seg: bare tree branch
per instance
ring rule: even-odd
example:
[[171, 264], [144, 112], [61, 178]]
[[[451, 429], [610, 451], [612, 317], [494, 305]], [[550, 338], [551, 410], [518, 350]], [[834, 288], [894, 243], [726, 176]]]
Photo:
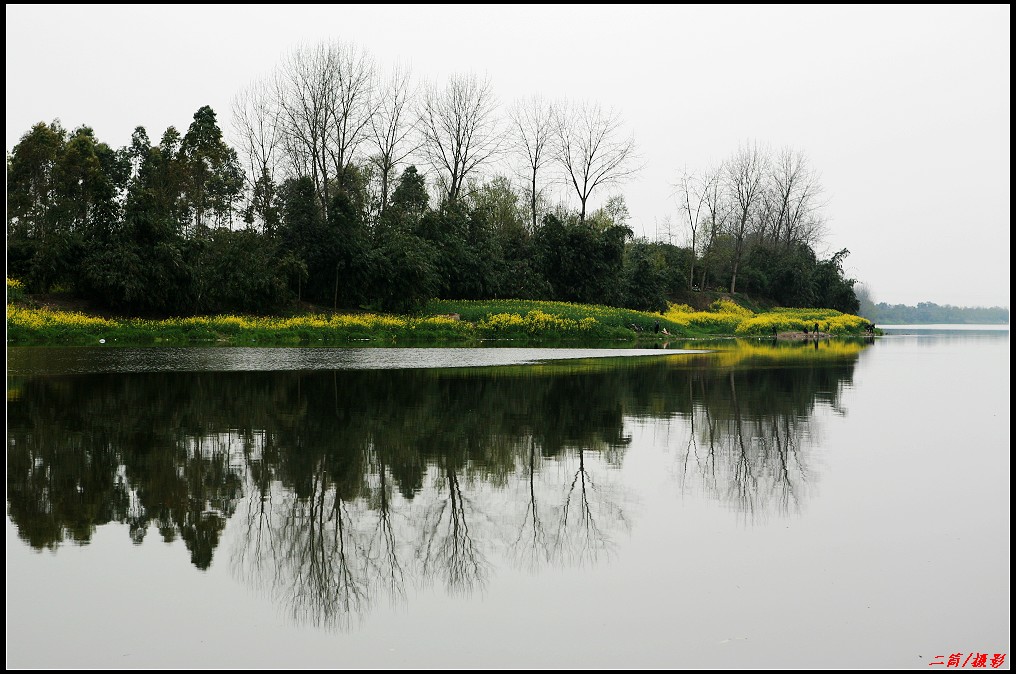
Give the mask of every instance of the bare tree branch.
[[474, 75], [454, 75], [445, 87], [440, 88], [433, 84], [426, 89], [419, 123], [422, 139], [421, 147], [427, 159], [442, 176], [447, 203], [454, 204], [461, 196], [467, 177], [501, 150], [501, 139], [495, 114], [495, 100], [488, 80], [481, 81]]
[[557, 138], [555, 126], [556, 113], [553, 105], [540, 97], [535, 96], [516, 102], [509, 111], [511, 123], [511, 140], [513, 151], [525, 159], [527, 188], [530, 204], [531, 232], [538, 228], [538, 206], [543, 189], [538, 184], [539, 173], [551, 160], [556, 153], [555, 143]]
[[370, 130], [371, 140], [377, 151], [369, 160], [377, 168], [381, 185], [378, 199], [377, 216], [382, 215], [386, 211], [396, 167], [419, 147], [411, 141], [414, 128], [409, 117], [415, 94], [411, 85], [410, 70], [405, 66], [400, 66], [393, 70], [381, 88], [375, 112], [371, 119]]
[[329, 61], [329, 49], [325, 44], [312, 47], [300, 46], [285, 57], [275, 74], [274, 82], [275, 104], [279, 111], [281, 137], [293, 174], [311, 176], [323, 214], [327, 214], [328, 198], [327, 192], [330, 172], [328, 142], [332, 110], [330, 106], [334, 87]]
[[375, 66], [372, 58], [360, 48], [352, 45], [334, 42], [327, 46], [329, 75], [332, 86], [328, 100], [330, 108], [331, 143], [328, 148], [334, 169], [338, 189], [343, 190], [346, 167], [354, 162], [357, 149], [368, 137], [376, 106], [375, 81]]
[[258, 80], [242, 90], [233, 100], [233, 128], [246, 157], [245, 178], [250, 203], [249, 212], [260, 216], [263, 230], [268, 231], [271, 226], [269, 212], [274, 206], [271, 196], [276, 179], [276, 172], [282, 140], [280, 124], [280, 111], [269, 80]]
[[556, 129], [558, 138], [557, 159], [565, 173], [566, 179], [575, 191], [580, 203], [580, 221], [585, 223], [588, 198], [598, 186], [623, 182], [640, 169], [636, 162], [634, 136], [622, 136], [622, 126], [619, 113], [612, 110], [604, 111], [599, 104], [586, 102], [578, 106], [561, 105], [558, 109]]
[[767, 152], [756, 143], [742, 145], [726, 164], [726, 174], [727, 186], [732, 204], [731, 233], [734, 239], [734, 257], [730, 293], [736, 292], [736, 283], [738, 270], [750, 229], [758, 215], [765, 186], [764, 182], [768, 172], [769, 161]]

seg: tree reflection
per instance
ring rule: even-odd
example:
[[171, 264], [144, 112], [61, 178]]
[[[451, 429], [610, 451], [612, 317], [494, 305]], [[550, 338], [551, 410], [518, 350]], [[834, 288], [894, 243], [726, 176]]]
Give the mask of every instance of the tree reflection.
[[536, 439], [529, 436], [526, 440], [527, 447], [520, 478], [523, 488], [524, 498], [519, 500], [524, 504], [524, 509], [514, 537], [509, 546], [509, 552], [516, 564], [529, 569], [537, 568], [551, 558], [551, 548], [545, 524], [541, 516], [542, 485], [538, 487], [537, 479], [539, 462]]
[[374, 513], [376, 520], [369, 538], [366, 556], [375, 572], [379, 588], [395, 600], [405, 598], [405, 584], [406, 574], [404, 564], [401, 560], [397, 537], [392, 523], [393, 511], [393, 493], [392, 478], [383, 456], [379, 455], [372, 465], [372, 474], [376, 476], [377, 486], [371, 490], [370, 503], [370, 510]]
[[[687, 478], [694, 473], [705, 490], [751, 520], [768, 517], [770, 513], [786, 514], [800, 509], [804, 492], [812, 475], [804, 445], [814, 434], [812, 419], [815, 406], [820, 400], [842, 415], [839, 400], [843, 387], [850, 384], [860, 343], [841, 345], [825, 341], [819, 349], [827, 351], [819, 362], [803, 357], [814, 352], [812, 344], [788, 345], [749, 345], [751, 357], [725, 362], [726, 354], [717, 355], [713, 367], [691, 371], [688, 382], [691, 405], [678, 415], [688, 421], [689, 435], [678, 456], [683, 487], [688, 488]], [[791, 367], [772, 367], [781, 363], [792, 363]]]
[[578, 460], [570, 483], [565, 490], [561, 505], [557, 509], [557, 520], [552, 543], [550, 559], [559, 558], [578, 563], [595, 561], [601, 556], [610, 554], [614, 548], [612, 529], [628, 529], [629, 525], [622, 503], [624, 497], [618, 495], [609, 483], [602, 483], [593, 477], [586, 454], [590, 451], [580, 447], [576, 452]]
[[619, 478], [635, 418], [664, 420], [684, 435], [675, 445], [684, 489], [697, 485], [750, 519], [800, 509], [812, 472], [808, 465], [814, 407], [822, 402], [836, 408], [863, 344], [789, 346], [727, 342], [716, 353], [668, 358], [578, 361], [539, 366], [449, 370], [128, 374], [33, 377], [7, 383], [18, 391], [8, 404], [8, 509], [20, 537], [35, 548], [56, 548], [63, 542], [88, 543], [96, 526], [119, 521], [138, 545], [155, 529], [164, 541], [181, 540], [195, 568], [208, 569], [227, 533], [233, 573], [273, 598], [298, 622], [341, 629], [365, 614], [376, 600], [404, 601], [410, 586], [433, 583], [455, 594], [483, 589], [501, 557], [532, 571], [545, 565], [593, 563], [613, 553], [619, 537], [632, 527], [629, 511], [636, 494]]
[[359, 615], [366, 607], [369, 594], [369, 584], [360, 561], [362, 541], [356, 528], [358, 513], [329, 487], [327, 473], [323, 469], [312, 477], [311, 492], [305, 498], [291, 499], [279, 527], [279, 537], [282, 542], [281, 557], [276, 559], [277, 569], [275, 594], [282, 597], [291, 606], [293, 616], [299, 621], [324, 626], [342, 625], [350, 616]]
[[476, 505], [462, 489], [459, 476], [453, 467], [445, 466], [441, 472], [440, 486], [441, 496], [433, 499], [424, 510], [418, 530], [418, 541], [415, 547], [415, 555], [420, 564], [420, 572], [424, 580], [440, 577], [449, 591], [465, 593], [483, 586], [490, 568], [486, 555], [477, 541], [475, 529], [471, 534], [470, 527], [471, 514], [476, 510]]

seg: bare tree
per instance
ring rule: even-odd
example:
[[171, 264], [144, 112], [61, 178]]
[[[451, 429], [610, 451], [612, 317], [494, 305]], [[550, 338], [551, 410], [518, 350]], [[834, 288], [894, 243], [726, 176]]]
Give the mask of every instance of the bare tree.
[[250, 202], [245, 219], [252, 223], [255, 216], [260, 217], [263, 230], [270, 233], [275, 221], [273, 214], [275, 207], [274, 188], [281, 141], [280, 112], [268, 81], [258, 80], [239, 92], [233, 101], [233, 123], [234, 133], [246, 158], [245, 175]]
[[369, 55], [357, 47], [334, 41], [313, 46], [301, 46], [285, 57], [275, 76], [274, 89], [281, 140], [295, 175], [310, 176], [314, 184], [322, 212], [327, 216], [330, 189], [334, 186], [342, 190], [347, 165], [354, 161], [357, 149], [367, 136], [374, 109], [374, 64]]
[[266, 173], [274, 176], [280, 142], [279, 113], [268, 80], [257, 80], [239, 92], [233, 99], [233, 128], [247, 160], [248, 177], [256, 177]]
[[556, 129], [558, 138], [557, 159], [563, 170], [567, 181], [574, 189], [580, 203], [580, 221], [585, 223], [588, 198], [598, 186], [622, 182], [633, 175], [639, 168], [635, 163], [635, 143], [632, 135], [623, 136], [620, 114], [612, 110], [604, 111], [599, 104], [585, 103], [578, 106], [561, 106], [558, 110]]
[[312, 179], [322, 212], [326, 214], [328, 204], [327, 191], [330, 173], [329, 153], [328, 149], [334, 84], [330, 64], [329, 48], [325, 45], [300, 46], [285, 57], [275, 74], [274, 85], [275, 103], [279, 112], [280, 135], [293, 173], [299, 176], [308, 176]]
[[444, 182], [442, 187], [449, 204], [453, 204], [460, 198], [468, 176], [500, 150], [501, 140], [497, 127], [495, 112], [496, 103], [488, 80], [481, 81], [474, 75], [454, 75], [442, 89], [432, 83], [426, 90], [421, 113], [420, 128], [422, 135], [422, 148], [428, 161], [439, 171]]
[[811, 169], [803, 152], [784, 147], [775, 157], [771, 167], [766, 194], [767, 205], [766, 214], [770, 216], [763, 224], [765, 232], [773, 243], [790, 244], [800, 242], [812, 245], [821, 233], [823, 221], [819, 213], [821, 188], [817, 174]]
[[704, 223], [704, 231], [705, 245], [703, 251], [703, 264], [701, 272], [701, 280], [699, 286], [705, 290], [708, 278], [708, 266], [709, 254], [712, 250], [718, 234], [726, 230], [729, 219], [729, 204], [726, 197], [721, 180], [727, 169], [723, 163], [715, 167], [707, 170], [703, 175], [703, 182], [706, 186], [704, 191], [705, 197], [706, 219]]
[[736, 292], [736, 283], [738, 270], [748, 236], [763, 197], [768, 169], [768, 155], [755, 143], [743, 145], [726, 163], [727, 187], [732, 204], [731, 233], [734, 240], [734, 255], [730, 288], [731, 293]]
[[663, 216], [662, 220], [654, 219], [655, 240], [665, 242], [669, 244], [673, 244], [675, 228], [672, 217], [668, 214]]
[[383, 215], [389, 200], [396, 167], [418, 147], [410, 141], [413, 128], [409, 115], [414, 95], [410, 82], [410, 72], [407, 67], [401, 66], [394, 69], [381, 89], [377, 106], [370, 125], [371, 139], [377, 151], [369, 160], [377, 168], [380, 185], [378, 216]]
[[554, 156], [556, 135], [555, 123], [556, 115], [554, 105], [536, 95], [524, 100], [517, 101], [509, 111], [511, 123], [513, 150], [524, 158], [526, 165], [526, 176], [527, 188], [530, 204], [531, 232], [538, 228], [538, 204], [543, 190], [539, 185], [539, 173]]
[[375, 107], [375, 66], [372, 58], [359, 47], [332, 41], [327, 48], [329, 76], [332, 86], [328, 99], [331, 142], [328, 148], [334, 169], [338, 189], [343, 190], [346, 167], [354, 161], [356, 150], [368, 136]]
[[698, 248], [698, 234], [702, 229], [708, 213], [707, 203], [710, 195], [710, 189], [716, 181], [716, 173], [708, 173], [698, 176], [689, 173], [687, 167], [683, 172], [676, 187], [681, 211], [691, 235], [691, 264], [689, 276], [689, 288], [694, 289], [695, 264]]

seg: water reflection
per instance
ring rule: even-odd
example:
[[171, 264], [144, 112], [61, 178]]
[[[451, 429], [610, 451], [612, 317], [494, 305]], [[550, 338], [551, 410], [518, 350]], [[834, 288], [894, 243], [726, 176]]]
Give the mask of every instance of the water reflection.
[[632, 523], [638, 490], [622, 481], [620, 469], [632, 443], [631, 422], [640, 419], [667, 420], [683, 434], [671, 443], [684, 489], [702, 489], [748, 518], [799, 508], [808, 483], [813, 411], [821, 403], [838, 410], [840, 393], [850, 382], [863, 342], [773, 343], [731, 342], [688, 344], [688, 348], [716, 347], [717, 352], [644, 359], [597, 359], [512, 367], [398, 370], [107, 373], [8, 377], [8, 513], [23, 541], [37, 549], [88, 543], [97, 525], [121, 522], [137, 545], [155, 533], [164, 541], [182, 540], [196, 569], [207, 569], [217, 554], [225, 554], [237, 576], [285, 606], [297, 622], [345, 628], [379, 600], [401, 601], [410, 587], [431, 584], [457, 594], [481, 590], [502, 558], [529, 570], [548, 565], [592, 563], [609, 556]]
[[680, 481], [684, 489], [698, 488], [741, 514], [748, 521], [798, 510], [812, 474], [807, 450], [817, 433], [811, 420], [816, 405], [824, 404], [838, 414], [846, 414], [838, 404], [843, 387], [851, 384], [854, 365], [861, 349], [870, 343], [871, 338], [854, 341], [813, 340], [800, 343], [739, 343], [738, 347], [709, 357], [691, 357], [689, 368], [697, 361], [707, 361], [709, 370], [688, 378], [693, 404], [680, 415], [687, 420], [687, 440], [677, 448]]

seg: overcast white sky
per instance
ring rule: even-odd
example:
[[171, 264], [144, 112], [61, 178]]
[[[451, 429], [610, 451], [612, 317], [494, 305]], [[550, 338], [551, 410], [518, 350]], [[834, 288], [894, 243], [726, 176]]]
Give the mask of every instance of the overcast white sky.
[[[67, 130], [85, 123], [114, 148], [128, 144], [134, 127], [142, 124], [156, 141], [170, 124], [185, 132], [197, 108], [210, 104], [228, 134], [234, 94], [268, 72], [296, 45], [335, 39], [360, 45], [384, 65], [406, 61], [419, 81], [466, 72], [488, 77], [503, 104], [527, 95], [594, 101], [617, 108], [637, 141], [646, 168], [623, 189], [637, 233], [653, 237], [664, 217], [678, 218], [672, 187], [683, 167], [698, 171], [732, 154], [743, 141], [804, 150], [824, 185], [829, 231], [822, 254], [849, 247], [846, 271], [869, 287], [876, 301], [912, 304], [922, 301], [968, 306], [1009, 305], [1010, 141], [1010, 6], [1006, 5], [796, 6], [422, 5], [6, 5], [7, 88], [6, 147], [9, 153], [32, 124], [59, 119]], [[593, 194], [596, 207], [611, 194]]]

